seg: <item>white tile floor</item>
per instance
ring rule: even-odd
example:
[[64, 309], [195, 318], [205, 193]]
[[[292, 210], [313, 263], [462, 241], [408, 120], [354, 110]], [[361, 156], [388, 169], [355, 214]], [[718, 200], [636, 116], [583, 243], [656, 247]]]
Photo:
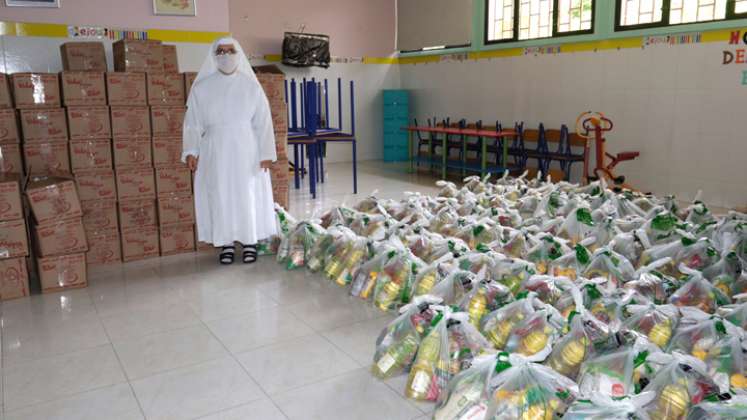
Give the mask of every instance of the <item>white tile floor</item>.
[[[403, 377], [381, 383], [367, 372], [378, 332], [392, 317], [347, 296], [346, 290], [305, 271], [286, 272], [269, 256], [252, 265], [219, 266], [211, 253], [196, 253], [95, 269], [89, 274], [90, 286], [86, 289], [37, 296], [2, 303], [2, 420], [41, 419], [101, 420], [254, 419], [426, 419], [433, 406], [413, 403], [402, 397]], [[383, 198], [400, 198], [404, 191], [435, 192], [432, 178], [405, 174], [401, 166], [372, 162], [359, 166], [359, 196], [353, 196], [349, 164], [327, 165], [328, 177], [316, 200], [310, 200], [307, 187], [300, 191], [292, 190], [291, 211], [298, 217], [320, 216], [323, 210], [343, 202], [351, 204], [376, 189]]]

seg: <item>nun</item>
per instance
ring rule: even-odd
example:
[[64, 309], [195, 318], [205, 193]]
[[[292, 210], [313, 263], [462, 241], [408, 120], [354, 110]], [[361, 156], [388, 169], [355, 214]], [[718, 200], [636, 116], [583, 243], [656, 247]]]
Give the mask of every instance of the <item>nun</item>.
[[243, 263], [254, 263], [257, 258], [257, 242], [277, 234], [269, 167], [276, 159], [275, 140], [269, 103], [239, 43], [234, 38], [221, 38], [214, 42], [192, 86], [187, 103], [188, 107], [183, 126], [183, 146], [182, 159], [194, 173], [194, 188], [197, 236], [198, 240], [220, 248], [219, 259], [220, 264], [233, 264], [236, 244], [240, 247]]

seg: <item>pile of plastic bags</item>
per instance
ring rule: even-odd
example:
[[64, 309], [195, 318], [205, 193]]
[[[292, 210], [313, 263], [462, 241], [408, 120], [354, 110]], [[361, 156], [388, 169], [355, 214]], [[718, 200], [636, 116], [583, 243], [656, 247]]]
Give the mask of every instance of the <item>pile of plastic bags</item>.
[[333, 208], [317, 222], [297, 222], [278, 209], [281, 239], [275, 239], [278, 261], [290, 269], [305, 267], [348, 289], [350, 294], [381, 310], [400, 313], [379, 335], [371, 371], [379, 378], [407, 375], [404, 392], [411, 399], [436, 402], [435, 419], [630, 419], [747, 419], [747, 215], [733, 212], [717, 217], [700, 200], [680, 209], [673, 197], [660, 198], [631, 192], [615, 193], [600, 182], [584, 185], [504, 177], [494, 182], [470, 176], [461, 188], [440, 180], [437, 198], [409, 192], [399, 201], [368, 197], [355, 206]]

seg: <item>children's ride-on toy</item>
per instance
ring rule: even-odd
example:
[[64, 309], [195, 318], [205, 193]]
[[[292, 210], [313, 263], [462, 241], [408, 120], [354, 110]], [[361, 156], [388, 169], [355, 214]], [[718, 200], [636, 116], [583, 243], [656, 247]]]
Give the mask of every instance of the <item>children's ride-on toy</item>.
[[[596, 166], [593, 170], [593, 174], [589, 172], [589, 167], [588, 162], [585, 163], [584, 174], [587, 183], [598, 180], [601, 178], [605, 179], [608, 185], [614, 185], [613, 190], [618, 191], [624, 189], [635, 190], [631, 186], [625, 183], [625, 176], [621, 175], [617, 176], [613, 172], [615, 168], [619, 163], [637, 158], [641, 154], [637, 151], [631, 151], [621, 152], [614, 155], [606, 152], [605, 147], [606, 140], [603, 134], [612, 130], [614, 125], [612, 121], [599, 112], [588, 111], [581, 114], [578, 118], [576, 124], [576, 133], [580, 136], [594, 141], [596, 149]], [[587, 142], [587, 147], [589, 147], [590, 142]], [[604, 162], [609, 158], [609, 163]]]

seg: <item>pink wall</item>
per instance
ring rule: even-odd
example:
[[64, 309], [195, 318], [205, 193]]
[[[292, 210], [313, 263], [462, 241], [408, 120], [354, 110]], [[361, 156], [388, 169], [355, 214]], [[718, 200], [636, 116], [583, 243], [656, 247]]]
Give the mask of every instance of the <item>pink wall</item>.
[[228, 31], [228, 0], [197, 0], [197, 17], [153, 16], [153, 0], [61, 0], [61, 9], [8, 7], [3, 0], [0, 6], [0, 20], [45, 23], [58, 23], [82, 25], [97, 25], [125, 29], [174, 29], [200, 31]]
[[395, 24], [395, 0], [229, 0], [230, 8], [230, 30], [248, 53], [281, 53], [283, 31], [298, 31], [301, 25], [306, 25], [305, 32], [330, 35], [331, 54], [338, 56], [388, 56], [394, 52]]

